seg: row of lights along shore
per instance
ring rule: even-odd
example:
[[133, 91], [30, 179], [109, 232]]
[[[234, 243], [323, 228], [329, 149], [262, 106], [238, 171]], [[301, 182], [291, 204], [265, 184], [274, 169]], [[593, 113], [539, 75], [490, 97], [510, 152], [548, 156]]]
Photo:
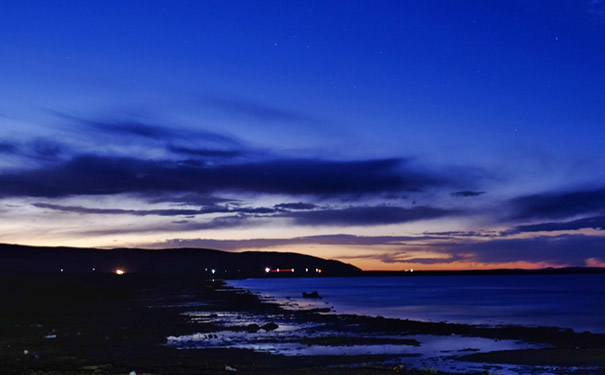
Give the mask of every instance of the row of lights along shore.
[[[118, 275], [124, 275], [125, 273], [126, 272], [122, 269], [117, 269], [112, 272]], [[60, 268], [60, 272], [63, 273], [65, 271], [64, 268]], [[97, 269], [93, 267], [91, 270], [93, 272], [97, 271], [95, 270]]]
[[[265, 273], [282, 273], [287, 272], [294, 273], [295, 269], [293, 268], [281, 269], [280, 268], [272, 269], [270, 267], [266, 267], [265, 269]], [[118, 275], [124, 275], [125, 273], [126, 272], [122, 269], [117, 269], [113, 272]], [[319, 268], [315, 268], [315, 273], [321, 274], [323, 269]], [[212, 269], [209, 271], [213, 274], [217, 273], [215, 269]], [[308, 273], [310, 269], [306, 268], [305, 267], [305, 272]], [[60, 272], [64, 272], [64, 268], [60, 268]], [[96, 271], [96, 268], [92, 268], [92, 271]], [[409, 271], [413, 272], [413, 269]], [[205, 270], [208, 271], [207, 267]]]
[[[290, 272], [295, 272], [295, 270], [294, 268], [282, 269], [278, 268], [274, 269], [269, 268], [271, 267], [266, 267], [265, 269], [265, 273], [271, 273]], [[322, 269], [316, 267], [315, 272], [320, 274], [322, 273]], [[305, 268], [305, 272], [308, 273], [310, 269], [306, 268]]]

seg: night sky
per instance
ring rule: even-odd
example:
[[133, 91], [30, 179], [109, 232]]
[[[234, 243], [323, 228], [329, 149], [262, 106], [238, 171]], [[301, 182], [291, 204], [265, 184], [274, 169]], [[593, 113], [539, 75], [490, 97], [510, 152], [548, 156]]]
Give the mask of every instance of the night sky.
[[207, 247], [234, 251], [251, 250], [292, 251], [345, 261], [366, 269], [478, 269], [508, 267], [605, 266], [605, 63], [605, 0], [415, 1], [6, 1], [0, 3], [0, 243], [97, 247]]

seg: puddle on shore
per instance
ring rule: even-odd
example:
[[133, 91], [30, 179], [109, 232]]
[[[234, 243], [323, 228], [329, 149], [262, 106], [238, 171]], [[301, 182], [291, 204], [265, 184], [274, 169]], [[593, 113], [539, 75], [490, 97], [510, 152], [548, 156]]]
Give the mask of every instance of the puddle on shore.
[[[491, 351], [536, 348], [541, 346], [510, 340], [499, 340], [479, 337], [422, 335], [408, 336], [397, 336], [371, 335], [355, 336], [345, 332], [323, 330], [321, 323], [302, 323], [288, 318], [282, 315], [260, 315], [232, 312], [189, 312], [185, 314], [192, 322], [209, 323], [221, 327], [214, 332], [200, 333], [178, 336], [168, 336], [166, 345], [172, 345], [180, 349], [227, 348], [243, 348], [257, 351], [290, 356], [339, 355], [394, 355], [394, 359], [387, 363], [395, 365], [403, 364], [411, 368], [435, 368], [445, 372], [462, 373], [487, 371], [504, 375], [519, 375], [523, 374], [544, 375], [574, 373], [572, 368], [536, 367], [463, 362], [456, 358], [470, 353]], [[395, 342], [404, 339], [413, 339], [419, 342], [420, 346], [399, 344], [327, 345], [306, 344], [305, 340], [322, 337], [333, 337], [391, 339]], [[233, 327], [241, 327], [254, 324], [260, 327], [269, 323], [275, 323], [279, 326], [273, 330], [257, 329], [253, 332], [243, 331], [233, 331]]]

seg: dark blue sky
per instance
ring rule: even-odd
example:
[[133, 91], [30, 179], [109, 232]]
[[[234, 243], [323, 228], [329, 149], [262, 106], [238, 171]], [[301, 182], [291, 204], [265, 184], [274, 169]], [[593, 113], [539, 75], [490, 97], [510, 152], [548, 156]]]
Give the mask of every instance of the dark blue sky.
[[181, 246], [211, 246], [236, 250], [251, 248], [294, 250], [347, 260], [367, 268], [446, 268], [601, 264], [605, 259], [600, 222], [605, 221], [605, 73], [605, 3], [599, 0], [515, 1], [333, 1], [329, 2], [7, 1], [0, 3], [0, 174], [0, 241], [37, 244]]

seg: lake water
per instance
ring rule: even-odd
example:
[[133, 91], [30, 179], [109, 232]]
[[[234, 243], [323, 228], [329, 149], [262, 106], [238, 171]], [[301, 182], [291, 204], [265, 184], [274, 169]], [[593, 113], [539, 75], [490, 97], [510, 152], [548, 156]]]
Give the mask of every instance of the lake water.
[[[600, 274], [568, 275], [506, 275], [377, 277], [248, 279], [229, 281], [229, 285], [247, 289], [262, 296], [275, 299], [290, 307], [331, 307], [337, 313], [358, 314], [437, 322], [442, 321], [461, 323], [493, 325], [509, 324], [554, 326], [582, 331], [605, 333], [605, 275]], [[318, 291], [323, 298], [316, 301], [301, 298], [303, 292]]]

